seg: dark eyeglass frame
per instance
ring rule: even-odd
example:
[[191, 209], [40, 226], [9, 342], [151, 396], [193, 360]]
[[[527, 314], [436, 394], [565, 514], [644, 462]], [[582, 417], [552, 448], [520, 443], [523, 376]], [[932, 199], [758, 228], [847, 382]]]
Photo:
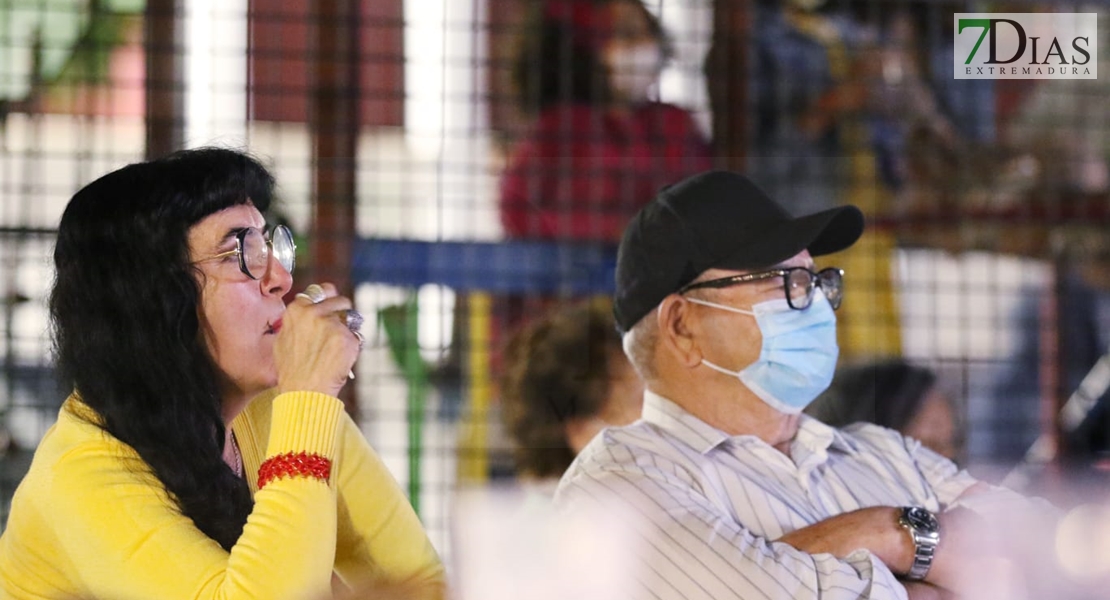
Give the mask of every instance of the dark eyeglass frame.
[[[838, 309], [843, 299], [843, 270], [835, 267], [829, 267], [816, 272], [805, 267], [791, 267], [731, 276], [688, 284], [676, 292], [681, 295], [696, 289], [718, 289], [740, 284], [781, 277], [783, 282], [783, 290], [790, 308], [796, 310], [804, 310], [811, 305], [815, 289], [820, 287], [834, 310]], [[797, 298], [791, 294], [791, 273], [803, 271], [809, 274], [809, 282], [805, 290], [805, 295]]]
[[[270, 258], [273, 257], [287, 272], [292, 273], [295, 266], [295, 258], [296, 246], [291, 230], [283, 225], [278, 225], [264, 232], [260, 232], [263, 238], [263, 247], [266, 253], [264, 264], [268, 268]], [[256, 276], [250, 272], [244, 250], [246, 236], [258, 229], [253, 227], [245, 227], [236, 234], [236, 248], [194, 262], [203, 262], [222, 258], [237, 254], [240, 271], [253, 280], [260, 280], [265, 273]], [[274, 245], [273, 241], [275, 234], [282, 238], [287, 239], [289, 244], [288, 261], [283, 261], [274, 250]]]

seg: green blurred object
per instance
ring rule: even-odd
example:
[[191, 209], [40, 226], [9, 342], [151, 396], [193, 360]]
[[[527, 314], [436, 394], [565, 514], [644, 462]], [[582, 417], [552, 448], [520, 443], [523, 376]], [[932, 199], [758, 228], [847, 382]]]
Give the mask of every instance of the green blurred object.
[[0, 0], [0, 38], [3, 42], [4, 60], [0, 60], [0, 100], [23, 100], [33, 94], [35, 85], [48, 86], [63, 83], [100, 82], [106, 80], [111, 52], [123, 42], [127, 24], [142, 15], [145, 8], [145, 0]]
[[408, 493], [411, 505], [419, 516], [420, 510], [420, 491], [424, 412], [429, 378], [429, 369], [420, 353], [418, 338], [418, 313], [417, 294], [413, 290], [403, 303], [378, 310], [378, 318], [385, 333], [388, 346], [394, 360], [399, 367], [408, 386], [407, 405], [408, 435], [408, 462], [409, 472]]

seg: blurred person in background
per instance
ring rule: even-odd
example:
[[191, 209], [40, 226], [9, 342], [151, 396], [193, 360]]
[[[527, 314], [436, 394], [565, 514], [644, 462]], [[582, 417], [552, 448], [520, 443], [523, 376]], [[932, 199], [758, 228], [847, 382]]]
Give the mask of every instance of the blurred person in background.
[[[500, 217], [506, 237], [511, 240], [537, 240], [588, 243], [615, 246], [628, 220], [659, 188], [709, 167], [711, 149], [688, 110], [652, 99], [660, 74], [672, 51], [659, 20], [638, 0], [537, 0], [531, 3], [519, 34], [512, 63], [512, 75], [520, 111], [531, 121], [527, 131], [511, 148], [500, 184]], [[568, 298], [564, 293], [494, 296], [493, 300], [494, 325], [490, 333], [493, 370], [500, 370], [500, 349], [510, 333]], [[467, 315], [467, 298], [462, 296], [456, 310], [458, 315]], [[450, 364], [461, 361], [457, 334]], [[465, 317], [455, 321], [465, 329]]]
[[[754, 113], [746, 172], [795, 214], [806, 214], [846, 203], [859, 206], [870, 219], [887, 220], [915, 210], [934, 210], [942, 199], [962, 206], [954, 195], [974, 182], [993, 181], [994, 164], [983, 159], [994, 136], [994, 82], [952, 79], [952, 15], [966, 3], [959, 1], [876, 2], [871, 0], [756, 0], [754, 10], [751, 91]], [[872, 228], [839, 258], [843, 267], [853, 274], [856, 289], [868, 289], [866, 296], [840, 312], [839, 338], [843, 357], [860, 360], [901, 355], [901, 336], [895, 266], [890, 259], [904, 232], [891, 227]], [[948, 239], [918, 235], [914, 243], [936, 245]]]
[[871, 423], [897, 431], [907, 437], [920, 441], [924, 446], [955, 462], [962, 456], [961, 436], [954, 406], [950, 398], [938, 388], [936, 375], [932, 370], [912, 364], [900, 358], [878, 362], [844, 367], [838, 370], [829, 388], [814, 401], [804, 412], [833, 427], [844, 428], [856, 423]]
[[824, 2], [820, 0], [758, 0], [754, 5], [755, 26], [753, 32], [752, 93], [755, 115], [751, 138], [752, 150], [747, 170], [772, 195], [786, 199], [787, 207], [798, 215], [830, 208], [840, 204], [846, 180], [846, 129], [865, 103], [867, 83], [851, 52], [859, 29], [852, 20], [839, 13], [822, 10]]
[[[1073, 399], [1083, 399], [1089, 408], [1075, 417], [1053, 419], [1053, 427], [1061, 427], [1059, 442], [1048, 459], [1054, 460], [1049, 469], [1034, 469], [1035, 476], [1024, 481], [1029, 491], [1046, 496], [1065, 506], [1086, 499], [1075, 492], [1077, 487], [1085, 488], [1089, 496], [1107, 496], [1110, 491], [1110, 387], [1105, 371], [1110, 362], [1110, 236], [1096, 219], [1063, 227], [1052, 236], [1057, 238], [1055, 283], [1050, 288], [1020, 287], [1020, 298], [1012, 312], [1018, 331], [1016, 342], [988, 385], [986, 402], [989, 409], [1007, 413], [1006, 429], [991, 432], [990, 460], [1025, 469], [1037, 437], [1044, 434], [1042, 422], [1046, 405], [1054, 412]], [[1046, 363], [1058, 372], [1047, 386]], [[1047, 301], [1056, 307], [1050, 313], [1044, 309]], [[1094, 196], [1091, 202], [1106, 202], [1104, 197]]]
[[639, 0], [543, 0], [535, 3], [522, 29], [512, 72], [522, 113], [535, 117], [529, 133], [512, 148], [501, 184], [501, 220], [508, 238], [588, 241], [616, 244], [628, 220], [659, 188], [710, 166], [710, 145], [686, 109], [652, 99], [661, 72], [672, 51], [660, 23]]
[[288, 228], [268, 227], [263, 217], [274, 197], [275, 179], [255, 158], [231, 149], [198, 149], [120, 168], [76, 192], [62, 215], [54, 257], [56, 277], [49, 304], [58, 372], [72, 393], [38, 447], [30, 470], [15, 493], [6, 529], [0, 539], [0, 596], [7, 598], [212, 598], [305, 599], [330, 597], [334, 585], [368, 579], [376, 586], [411, 589], [410, 598], [443, 598], [445, 577], [441, 564], [401, 489], [336, 399], [361, 348], [357, 311], [331, 284], [310, 286], [287, 306], [283, 298], [291, 289], [295, 246]]
[[[1069, 505], [1077, 500], [1074, 485], [1089, 487], [1094, 495], [1105, 496], [1110, 492], [1110, 392], [1096, 365], [1110, 359], [1110, 233], [1107, 194], [1110, 190], [1110, 107], [1105, 100], [1110, 91], [1110, 78], [1020, 81], [1022, 85], [1007, 99], [1014, 111], [1002, 122], [1001, 133], [1013, 147], [1025, 152], [1035, 184], [1026, 193], [995, 196], [991, 208], [1047, 217], [1032, 217], [985, 235], [1021, 240], [1020, 251], [1051, 263], [1054, 280], [1046, 286], [1027, 285], [1015, 291], [1020, 299], [1010, 316], [1019, 328], [1019, 339], [992, 380], [986, 398], [988, 410], [1014, 412], [1005, 430], [995, 434], [988, 458], [1008, 464], [1022, 457], [1042, 431], [1044, 406], [1059, 407], [1071, 396], [1090, 396], [1093, 405], [1079, 424], [1063, 432], [1055, 466], [1030, 483], [1030, 488]], [[1105, 31], [1110, 24], [1110, 12], [1097, 10], [1098, 27]], [[1110, 61], [1110, 43], [1095, 47], [1100, 62]], [[1081, 384], [1092, 374], [1091, 383], [1080, 392]]]
[[606, 514], [570, 519], [556, 511], [551, 501], [558, 481], [580, 450], [603, 429], [629, 424], [639, 419], [643, 401], [643, 385], [622, 350], [609, 298], [599, 297], [556, 306], [512, 334], [504, 352], [504, 369], [499, 375], [501, 419], [510, 439], [516, 480], [460, 492], [453, 505], [452, 534], [456, 587], [451, 590], [463, 600], [621, 598], [630, 583], [624, 565], [629, 562], [628, 539]]
[[[876, 97], [879, 44], [876, 32], [864, 26], [840, 3], [830, 7], [822, 0], [760, 0], [754, 3], [753, 54], [751, 77], [754, 120], [746, 172], [794, 214], [808, 214], [848, 203], [859, 205], [869, 217], [876, 214], [883, 194], [867, 125], [871, 100]], [[847, 270], [853, 273], [857, 285], [870, 291], [856, 306], [846, 307], [840, 313], [839, 343], [845, 356], [891, 356], [900, 353], [897, 306], [889, 259], [893, 243], [888, 233], [877, 230], [867, 232], [861, 242], [841, 256]]]
[[623, 352], [612, 314], [612, 303], [607, 299], [597, 298], [558, 308], [530, 323], [512, 336], [507, 345], [501, 384], [502, 417], [514, 444], [513, 450], [518, 476], [525, 486], [549, 500], [558, 481], [580, 450], [605, 427], [626, 425], [640, 418], [644, 387]]

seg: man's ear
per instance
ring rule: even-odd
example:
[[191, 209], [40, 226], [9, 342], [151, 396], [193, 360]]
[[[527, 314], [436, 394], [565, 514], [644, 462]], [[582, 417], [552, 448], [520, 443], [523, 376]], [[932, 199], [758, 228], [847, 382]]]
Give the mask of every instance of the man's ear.
[[678, 359], [679, 363], [689, 367], [694, 367], [701, 363], [702, 355], [698, 341], [698, 329], [700, 325], [695, 319], [693, 312], [693, 304], [677, 294], [672, 294], [664, 299], [656, 311], [656, 316], [662, 348]]

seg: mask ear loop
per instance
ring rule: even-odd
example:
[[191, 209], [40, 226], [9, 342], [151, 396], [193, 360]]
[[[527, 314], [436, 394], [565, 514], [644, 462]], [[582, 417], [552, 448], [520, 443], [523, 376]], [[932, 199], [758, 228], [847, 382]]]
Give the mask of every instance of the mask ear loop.
[[[695, 298], [685, 298], [689, 302], [720, 309], [744, 315], [755, 316], [754, 312], [708, 301]], [[738, 378], [740, 377], [741, 371], [733, 371], [720, 366], [702, 357], [701, 364], [721, 373]]]
[[704, 358], [701, 359], [701, 364], [723, 374], [739, 379], [742, 372], [740, 371], [733, 371], [720, 366]]
[[755, 316], [754, 312], [708, 301], [695, 298], [686, 298], [686, 300], [693, 303], [720, 309], [744, 315]]

